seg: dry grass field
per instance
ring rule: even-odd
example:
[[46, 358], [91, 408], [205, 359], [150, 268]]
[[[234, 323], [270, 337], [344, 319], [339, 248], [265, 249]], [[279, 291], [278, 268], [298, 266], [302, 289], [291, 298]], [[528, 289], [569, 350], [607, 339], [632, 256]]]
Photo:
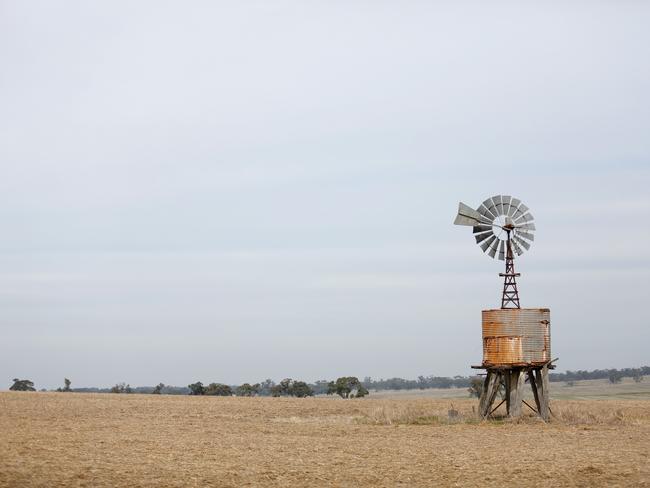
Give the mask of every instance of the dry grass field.
[[[91, 487], [220, 486], [500, 486], [505, 482], [513, 486], [642, 486], [650, 484], [650, 402], [644, 400], [555, 400], [552, 405], [556, 418], [548, 425], [530, 417], [514, 422], [500, 420], [481, 423], [472, 415], [476, 400], [419, 398], [341, 400], [332, 398], [287, 399], [283, 398], [239, 398], [98, 394], [1, 392], [0, 397], [0, 486], [15, 487], [87, 486]], [[448, 418], [451, 401], [461, 417]]]
[[[646, 376], [639, 384], [627, 377], [617, 384], [612, 384], [606, 379], [576, 381], [570, 385], [565, 382], [551, 382], [551, 399], [643, 399], [650, 400], [650, 376]], [[372, 391], [372, 398], [399, 398], [404, 399], [427, 398], [467, 398], [467, 388], [449, 388], [443, 389], [433, 388], [421, 390], [394, 390]], [[525, 392], [526, 398], [532, 398], [532, 391], [526, 387]]]

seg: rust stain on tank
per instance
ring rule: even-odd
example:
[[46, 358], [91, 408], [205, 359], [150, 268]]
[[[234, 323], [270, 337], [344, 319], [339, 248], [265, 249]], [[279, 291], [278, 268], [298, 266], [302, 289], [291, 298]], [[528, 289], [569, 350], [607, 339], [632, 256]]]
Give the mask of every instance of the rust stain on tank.
[[535, 309], [498, 309], [482, 311], [483, 361], [484, 366], [540, 365], [551, 359], [550, 343], [550, 310], [545, 308], [537, 308]]

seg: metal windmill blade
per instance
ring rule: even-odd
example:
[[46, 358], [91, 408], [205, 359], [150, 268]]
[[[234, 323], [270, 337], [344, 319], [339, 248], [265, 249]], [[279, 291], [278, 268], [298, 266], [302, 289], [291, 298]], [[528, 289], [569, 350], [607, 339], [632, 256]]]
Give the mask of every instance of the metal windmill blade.
[[475, 234], [482, 233], [488, 231], [492, 231], [492, 226], [491, 224], [489, 225], [478, 225], [473, 227], [473, 233]]
[[507, 217], [510, 210], [512, 197], [505, 195], [507, 196], [502, 196], [502, 214], [505, 218], [506, 215]]
[[512, 218], [515, 212], [521, 203], [520, 199], [512, 198], [510, 204], [510, 209], [508, 213], [508, 216]]
[[519, 200], [519, 204], [510, 217], [514, 220], [518, 219], [522, 216], [528, 211], [528, 207], [525, 205], [520, 201]]
[[493, 235], [492, 226], [490, 222], [490, 225], [477, 225], [473, 227], [473, 232], [477, 243], [479, 243]]
[[519, 216], [517, 216], [513, 219], [514, 223], [518, 225], [527, 223], [531, 222], [535, 219], [534, 218], [531, 213], [526, 213]]
[[513, 240], [523, 247], [525, 250], [529, 250], [530, 248], [530, 244], [527, 243], [527, 242], [520, 238], [516, 235], [514, 235], [513, 238]]
[[511, 244], [513, 248], [513, 249], [518, 256], [521, 256], [523, 253], [524, 252], [515, 240], [511, 240]]
[[496, 214], [491, 211], [490, 208], [493, 204], [492, 200], [490, 199], [486, 199], [481, 205], [480, 209], [481, 207], [486, 209], [486, 211], [490, 216], [492, 219], [496, 218]]
[[489, 256], [493, 258], [494, 258], [497, 251], [500, 240], [497, 238], [490, 247], [488, 253]]
[[534, 235], [531, 233], [526, 232], [522, 231], [519, 231], [515, 234], [519, 237], [526, 239], [530, 241], [534, 241]]
[[488, 209], [484, 203], [482, 204], [481, 204], [477, 210], [482, 217], [486, 220], [490, 222], [491, 222], [497, 217], [491, 213]]
[[490, 238], [491, 237], [495, 235], [493, 233], [490, 229], [490, 231], [478, 234], [475, 234], [475, 237], [477, 244], [482, 242], [486, 239]]
[[483, 242], [480, 246], [483, 252], [486, 252], [487, 250], [491, 245], [497, 238], [495, 235], [492, 235], [489, 239]]
[[515, 231], [512, 236], [511, 242], [514, 244], [518, 244], [528, 250], [534, 240], [534, 236], [531, 234], [523, 233]]
[[499, 215], [503, 215], [504, 214], [503, 205], [503, 196], [499, 195], [495, 197], [492, 198], [497, 202], [496, 207], [497, 211]]
[[515, 231], [519, 230], [520, 229], [534, 231], [536, 230], [535, 224], [531, 222], [529, 223], [527, 223], [519, 225], [516, 226]]
[[495, 197], [491, 197], [490, 201], [491, 201], [490, 205], [488, 208], [494, 215], [498, 217], [500, 215], [498, 210], [497, 207], [501, 202], [501, 197], [499, 196], [493, 196]]
[[495, 259], [497, 259], [499, 248], [500, 245], [502, 241], [499, 237], [495, 235], [496, 238], [492, 243], [490, 247], [487, 252], [487, 254], [491, 257]]

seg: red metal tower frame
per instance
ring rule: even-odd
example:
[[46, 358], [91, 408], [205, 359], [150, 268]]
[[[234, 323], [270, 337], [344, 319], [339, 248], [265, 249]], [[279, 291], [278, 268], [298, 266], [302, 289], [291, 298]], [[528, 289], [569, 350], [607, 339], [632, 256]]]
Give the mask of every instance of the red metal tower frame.
[[507, 237], [506, 247], [505, 272], [498, 275], [504, 278], [501, 309], [519, 309], [520, 305], [517, 285], [516, 281], [516, 277], [520, 276], [520, 273], [516, 273], [514, 267], [514, 260], [511, 243], [511, 230], [506, 227]]

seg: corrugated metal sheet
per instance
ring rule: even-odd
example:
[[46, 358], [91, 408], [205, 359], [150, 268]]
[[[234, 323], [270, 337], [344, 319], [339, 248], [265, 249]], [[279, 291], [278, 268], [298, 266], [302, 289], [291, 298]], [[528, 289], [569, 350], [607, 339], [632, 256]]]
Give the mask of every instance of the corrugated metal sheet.
[[551, 360], [550, 341], [550, 309], [498, 309], [482, 311], [483, 359], [483, 366], [539, 365]]

